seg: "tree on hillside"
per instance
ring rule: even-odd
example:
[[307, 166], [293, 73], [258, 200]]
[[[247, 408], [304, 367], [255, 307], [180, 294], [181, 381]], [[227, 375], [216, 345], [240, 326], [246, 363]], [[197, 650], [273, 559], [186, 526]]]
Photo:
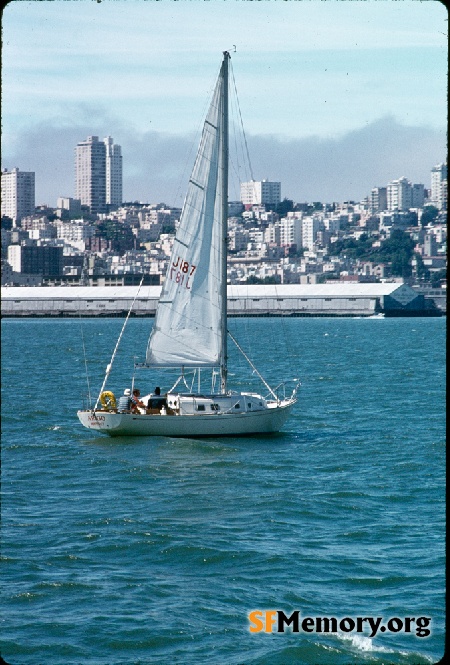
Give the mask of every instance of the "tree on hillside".
[[290, 200], [284, 197], [283, 201], [278, 204], [276, 208], [276, 212], [280, 217], [284, 217], [288, 214], [286, 213], [293, 211], [294, 207], [294, 205], [293, 200]]
[[343, 253], [350, 258], [358, 258], [366, 260], [370, 260], [371, 253], [373, 252], [372, 244], [373, 240], [366, 235], [368, 234], [362, 234], [358, 240], [352, 238], [342, 239], [330, 244], [329, 251], [331, 255], [339, 255]]
[[13, 219], [5, 215], [3, 215], [1, 219], [1, 228], [7, 230], [11, 230], [13, 226]]
[[447, 269], [445, 268], [438, 271], [432, 272], [430, 277], [431, 285], [434, 288], [440, 288], [441, 284], [441, 280], [442, 281], [447, 279]]
[[430, 277], [430, 271], [426, 268], [421, 255], [415, 252], [416, 266], [416, 274], [418, 280], [423, 280], [428, 281]]
[[424, 226], [428, 225], [429, 223], [433, 223], [437, 218], [439, 214], [439, 210], [435, 206], [431, 205], [430, 206], [426, 206], [423, 210], [421, 218], [421, 225]]
[[379, 249], [379, 255], [384, 262], [391, 262], [391, 270], [393, 275], [405, 278], [410, 277], [412, 272], [411, 260], [413, 256], [415, 243], [409, 234], [399, 229], [397, 229], [392, 232], [390, 237], [384, 241]]
[[358, 240], [351, 238], [340, 240], [330, 245], [330, 254], [334, 255], [338, 255], [342, 254], [349, 258], [355, 258], [366, 261], [370, 261], [380, 263], [391, 263], [392, 267], [391, 269], [394, 276], [400, 276], [404, 278], [411, 276], [412, 272], [411, 260], [414, 252], [414, 248], [415, 244], [410, 235], [399, 229], [392, 232], [390, 237], [383, 242], [380, 247], [372, 248], [372, 238], [363, 233]]

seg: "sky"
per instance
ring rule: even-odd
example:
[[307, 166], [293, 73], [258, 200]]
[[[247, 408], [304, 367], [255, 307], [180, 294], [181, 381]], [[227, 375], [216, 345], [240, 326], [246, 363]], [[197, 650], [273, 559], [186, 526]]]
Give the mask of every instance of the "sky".
[[89, 135], [111, 136], [123, 149], [124, 200], [181, 205], [201, 126], [225, 49], [230, 51], [235, 84], [251, 162], [251, 171], [231, 178], [230, 199], [239, 198], [239, 180], [250, 178], [281, 181], [282, 195], [297, 202], [360, 200], [373, 189], [401, 176], [430, 187], [430, 169], [447, 158], [447, 9], [437, 0], [97, 0], [12, 0], [2, 11], [2, 168], [36, 172], [36, 203], [55, 206], [58, 196], [75, 196], [74, 148]]

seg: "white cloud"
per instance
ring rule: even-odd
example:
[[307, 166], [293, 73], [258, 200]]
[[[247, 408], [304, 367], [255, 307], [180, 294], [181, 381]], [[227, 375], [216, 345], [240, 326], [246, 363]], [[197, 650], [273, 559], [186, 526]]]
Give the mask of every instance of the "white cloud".
[[[386, 185], [389, 180], [403, 176], [430, 187], [430, 169], [446, 157], [446, 133], [424, 127], [406, 127], [391, 117], [386, 117], [337, 138], [312, 137], [284, 140], [274, 136], [247, 134], [254, 176], [258, 180], [266, 178], [282, 182], [282, 196], [299, 201], [323, 200], [328, 202], [352, 199], [358, 200], [369, 194], [372, 187]], [[85, 107], [82, 122], [56, 126], [53, 122], [44, 123], [22, 134], [14, 152], [5, 153], [3, 166], [35, 171], [37, 202], [55, 205], [58, 196], [74, 196], [74, 150], [77, 142], [92, 134], [101, 136], [111, 135], [122, 148], [124, 163], [124, 199], [137, 200], [181, 206], [184, 198], [185, 189], [197, 148], [197, 137], [190, 135], [172, 135], [153, 132], [138, 132], [94, 107]], [[238, 183], [249, 178], [249, 172], [242, 172], [238, 179], [231, 168], [230, 198], [239, 198]]]

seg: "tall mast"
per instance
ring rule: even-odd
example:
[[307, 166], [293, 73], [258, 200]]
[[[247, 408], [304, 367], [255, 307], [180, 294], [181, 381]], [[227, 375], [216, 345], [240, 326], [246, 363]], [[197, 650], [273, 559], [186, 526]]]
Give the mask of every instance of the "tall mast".
[[222, 324], [221, 383], [221, 390], [222, 394], [226, 393], [227, 387], [227, 242], [228, 230], [227, 226], [228, 214], [228, 173], [229, 151], [228, 122], [228, 68], [230, 56], [229, 52], [223, 51], [222, 76], [223, 95], [222, 116], [222, 153], [221, 157], [222, 177], [222, 273], [221, 287], [222, 295]]

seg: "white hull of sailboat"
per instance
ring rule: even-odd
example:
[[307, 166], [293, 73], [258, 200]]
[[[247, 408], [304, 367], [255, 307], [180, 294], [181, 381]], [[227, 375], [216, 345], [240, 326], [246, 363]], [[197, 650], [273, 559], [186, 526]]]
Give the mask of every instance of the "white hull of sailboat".
[[175, 415], [117, 413], [105, 411], [99, 411], [95, 412], [86, 410], [78, 411], [77, 415], [81, 423], [87, 428], [112, 436], [149, 436], [188, 437], [245, 435], [263, 433], [271, 433], [279, 431], [288, 417], [291, 409], [296, 400], [290, 399], [260, 411], [232, 414], [213, 413], [209, 414]]

